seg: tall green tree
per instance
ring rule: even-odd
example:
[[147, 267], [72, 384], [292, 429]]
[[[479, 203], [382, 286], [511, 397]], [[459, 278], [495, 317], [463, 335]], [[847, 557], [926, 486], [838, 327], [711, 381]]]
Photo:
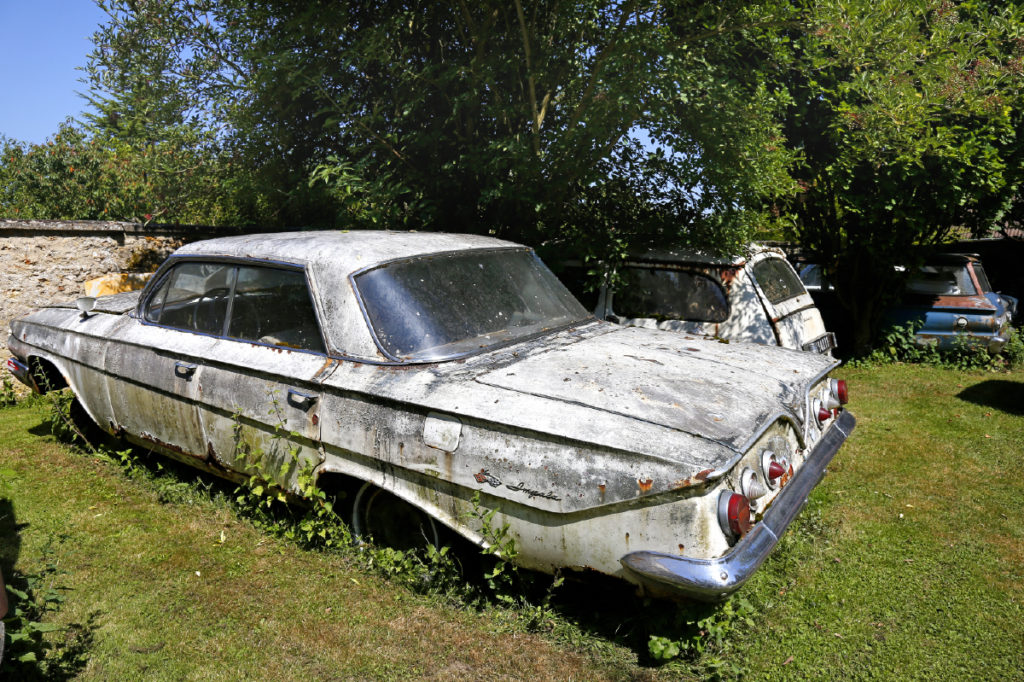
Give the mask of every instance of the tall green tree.
[[1020, 188], [1024, 154], [1022, 91], [1024, 32], [1020, 7], [1013, 3], [936, 0], [826, 0], [806, 5], [806, 26], [790, 33], [793, 61], [779, 64], [779, 76], [794, 101], [786, 117], [785, 138], [801, 159], [793, 171], [801, 190], [781, 208], [792, 216], [794, 236], [824, 265], [852, 327], [846, 341], [859, 351], [867, 349], [887, 306], [903, 287], [897, 265], [915, 266], [921, 246], [936, 245], [962, 232], [984, 233], [1003, 217]]
[[[194, 125], [216, 130], [218, 140], [272, 192], [298, 208], [289, 214], [316, 224], [331, 222], [316, 206], [344, 225], [492, 232], [531, 243], [569, 235], [599, 245], [648, 233], [733, 247], [761, 223], [757, 198], [787, 192], [790, 152], [781, 143], [776, 114], [785, 102], [743, 58], [752, 43], [789, 16], [786, 2], [674, 3], [671, 8], [653, 0], [540, 0], [427, 2], [414, 0], [299, 2], [292, 0], [104, 0], [111, 19], [98, 35], [89, 70], [99, 113], [94, 122], [109, 133], [136, 138], [162, 126]], [[613, 205], [629, 207], [613, 225], [599, 217], [595, 210]], [[640, 143], [647, 134], [660, 151]]]

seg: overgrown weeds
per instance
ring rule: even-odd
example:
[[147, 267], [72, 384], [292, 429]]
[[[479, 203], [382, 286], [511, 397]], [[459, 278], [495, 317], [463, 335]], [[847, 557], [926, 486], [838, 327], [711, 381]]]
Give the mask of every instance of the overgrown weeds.
[[[96, 626], [94, 614], [83, 624], [60, 625], [54, 622], [54, 617], [63, 605], [65, 588], [60, 584], [60, 578], [65, 572], [61, 565], [59, 549], [67, 536], [49, 537], [42, 549], [42, 568], [35, 572], [22, 571], [17, 568], [5, 570], [6, 591], [8, 595], [8, 613], [4, 619], [5, 636], [2, 649], [4, 658], [0, 664], [0, 678], [24, 680], [68, 680], [85, 666]], [[9, 481], [14, 477], [14, 472], [0, 468], [0, 500], [5, 499]], [[6, 526], [11, 521], [3, 517]]]
[[1015, 369], [1024, 366], [1024, 340], [1019, 329], [1009, 328], [1007, 342], [1000, 354], [992, 355], [985, 346], [974, 341], [966, 333], [956, 338], [952, 349], [940, 350], [934, 343], [919, 343], [916, 334], [923, 324], [919, 321], [891, 327], [883, 333], [876, 348], [866, 357], [851, 361], [850, 365], [854, 367], [865, 367], [895, 363], [914, 363], [961, 371], [978, 370], [994, 371]]
[[18, 395], [12, 380], [9, 375], [4, 374], [0, 382], [0, 407], [12, 406], [18, 402]]
[[[300, 460], [298, 447], [292, 447], [277, 471], [268, 470], [263, 450], [243, 444], [239, 433], [235, 455], [236, 464], [250, 473], [228, 498], [229, 503], [239, 515], [264, 532], [289, 541], [304, 549], [337, 553], [363, 569], [403, 585], [416, 593], [443, 597], [447, 602], [478, 610], [498, 606], [516, 611], [518, 620], [528, 630], [542, 629], [554, 618], [550, 606], [553, 595], [562, 582], [561, 578], [541, 580], [539, 574], [521, 571], [514, 563], [518, 551], [506, 523], [499, 526], [493, 522], [498, 509], [483, 509], [476, 495], [466, 516], [479, 523], [485, 543], [480, 549], [480, 575], [468, 575], [450, 547], [427, 544], [420, 549], [402, 550], [366, 542], [367, 538], [355, 538], [348, 523], [338, 512], [332, 495], [317, 485], [312, 463]], [[86, 432], [90, 430], [75, 415], [76, 404], [69, 390], [48, 393], [50, 430], [60, 439], [83, 446], [93, 457], [114, 464], [129, 478], [148, 480], [162, 502], [179, 503], [204, 494], [215, 496], [212, 485], [204, 486], [200, 480], [184, 481], [177, 475], [166, 475], [165, 466], [132, 448], [118, 449]], [[296, 491], [285, 491], [275, 481], [283, 471], [297, 465]], [[297, 437], [280, 426], [271, 438], [274, 447], [285, 447], [289, 436]], [[240, 420], [236, 417], [236, 429], [240, 430]]]
[[96, 628], [96, 614], [91, 615], [86, 623], [62, 626], [52, 622], [52, 618], [61, 608], [65, 600], [63, 587], [57, 582], [63, 572], [52, 541], [44, 549], [44, 566], [38, 573], [25, 573], [15, 570], [7, 579], [10, 609], [5, 621], [7, 640], [4, 649], [4, 657], [0, 671], [11, 676], [5, 679], [32, 680], [61, 680], [70, 679], [85, 666]]

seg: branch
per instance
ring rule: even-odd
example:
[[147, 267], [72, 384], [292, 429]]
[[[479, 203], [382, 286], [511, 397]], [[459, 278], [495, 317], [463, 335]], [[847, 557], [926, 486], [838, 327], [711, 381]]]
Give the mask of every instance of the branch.
[[[540, 130], [544, 115], [538, 111], [535, 80], [533, 74], [532, 57], [529, 37], [522, 5], [520, 0], [514, 0], [517, 16], [519, 21], [525, 56], [528, 88], [528, 92], [532, 121], [533, 140], [534, 154], [540, 156]], [[549, 99], [547, 95], [544, 102], [545, 109]]]
[[571, 136], [586, 110], [589, 102], [597, 85], [599, 75], [612, 50], [617, 44], [619, 35], [623, 29], [629, 16], [633, 13], [637, 0], [633, 0], [622, 12], [619, 18], [615, 33], [611, 42], [604, 47], [598, 55], [591, 73], [591, 78], [582, 94], [578, 105], [570, 118], [566, 131], [566, 137]]

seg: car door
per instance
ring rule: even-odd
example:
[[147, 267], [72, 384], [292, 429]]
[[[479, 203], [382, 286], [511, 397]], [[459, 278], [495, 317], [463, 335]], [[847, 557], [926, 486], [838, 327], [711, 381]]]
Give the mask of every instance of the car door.
[[107, 352], [104, 362], [107, 378], [113, 429], [127, 434], [136, 440], [189, 459], [206, 460], [206, 447], [198, 403], [201, 391], [202, 371], [212, 350], [227, 301], [225, 294], [232, 268], [222, 264], [198, 262], [178, 264], [164, 270], [153, 288], [146, 293], [139, 314], [124, 321], [116, 334], [117, 346]]
[[298, 492], [298, 475], [323, 461], [319, 442], [320, 374], [334, 368], [327, 356], [303, 269], [268, 263], [238, 263], [236, 267], [223, 333], [213, 344], [202, 374], [198, 403], [210, 464], [247, 475], [257, 474], [283, 488]]
[[746, 269], [750, 274], [775, 334], [778, 345], [799, 350], [813, 350], [819, 352], [829, 352], [834, 345], [833, 337], [827, 333], [822, 318], [811, 297], [792, 266], [779, 254], [768, 251], [754, 254], [749, 261]]

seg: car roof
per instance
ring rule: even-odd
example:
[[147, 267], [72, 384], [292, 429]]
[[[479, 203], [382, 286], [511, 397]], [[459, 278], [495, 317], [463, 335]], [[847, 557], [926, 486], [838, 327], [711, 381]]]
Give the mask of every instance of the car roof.
[[519, 247], [521, 245], [486, 236], [442, 233], [357, 230], [334, 230], [330, 231], [300, 231], [233, 236], [193, 242], [178, 249], [175, 256], [199, 255], [257, 259], [322, 267], [328, 266], [333, 270], [349, 273], [384, 262], [407, 257], [471, 249]]
[[484, 236], [440, 233], [354, 230], [350, 231], [334, 230], [256, 234], [199, 241], [179, 248], [169, 262], [194, 256], [210, 257], [245, 258], [303, 266], [308, 273], [311, 292], [320, 310], [321, 325], [329, 351], [340, 356], [373, 361], [387, 360], [380, 351], [369, 332], [365, 318], [350, 279], [353, 274], [396, 259], [477, 249], [524, 248], [518, 244]]
[[940, 253], [928, 256], [925, 261], [925, 264], [932, 265], [955, 265], [964, 264], [970, 262], [980, 262], [978, 254], [960, 253]]
[[748, 259], [759, 253], [766, 253], [783, 258], [785, 257], [781, 250], [752, 243], [745, 246], [741, 255], [729, 256], [718, 255], [698, 249], [682, 247], [674, 248], [655, 248], [631, 252], [626, 261], [674, 264], [690, 264], [724, 266], [734, 266], [738, 267], [744, 265]]

